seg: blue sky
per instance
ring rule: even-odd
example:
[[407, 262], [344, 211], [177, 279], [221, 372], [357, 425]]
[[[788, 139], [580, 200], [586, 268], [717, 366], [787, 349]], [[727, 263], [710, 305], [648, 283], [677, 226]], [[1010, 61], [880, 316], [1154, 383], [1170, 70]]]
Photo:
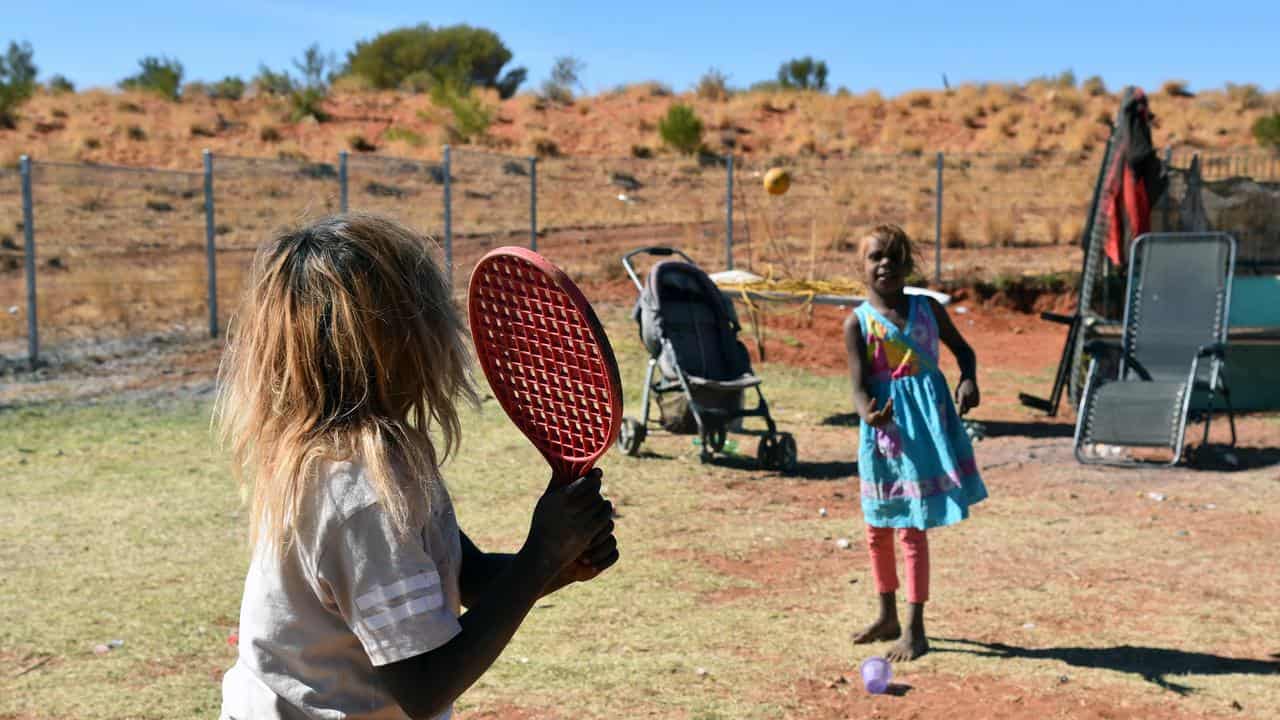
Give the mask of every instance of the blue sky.
[[42, 78], [61, 72], [81, 87], [110, 86], [134, 71], [143, 55], [167, 55], [183, 62], [189, 80], [253, 75], [261, 62], [282, 69], [313, 41], [342, 56], [355, 42], [391, 28], [424, 22], [436, 25], [467, 23], [495, 30], [514, 53], [513, 64], [529, 68], [526, 90], [542, 83], [555, 57], [570, 54], [586, 62], [582, 82], [591, 93], [634, 81], [658, 80], [682, 91], [710, 67], [718, 67], [738, 86], [773, 77], [781, 61], [806, 54], [828, 61], [830, 85], [860, 92], [873, 88], [890, 95], [917, 88], [939, 88], [944, 71], [951, 81], [1018, 81], [1071, 68], [1079, 78], [1100, 74], [1112, 88], [1135, 83], [1152, 89], [1169, 78], [1187, 79], [1192, 89], [1253, 81], [1268, 90], [1280, 89], [1280, 3], [1270, 0], [1239, 2], [1075, 2], [1069, 6], [1040, 1], [992, 3], [892, 0], [867, 3], [827, 0], [800, 2], [699, 2], [687, 0], [532, 2], [323, 2], [296, 0], [221, 0], [217, 2], [96, 2], [0, 0], [0, 42], [31, 41]]

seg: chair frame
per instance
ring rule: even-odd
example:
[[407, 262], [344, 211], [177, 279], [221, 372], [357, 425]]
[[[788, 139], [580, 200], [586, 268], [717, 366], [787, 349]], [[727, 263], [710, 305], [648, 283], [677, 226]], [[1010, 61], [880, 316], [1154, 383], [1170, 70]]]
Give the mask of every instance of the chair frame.
[[[1083, 453], [1085, 427], [1091, 407], [1094, 386], [1107, 382], [1129, 382], [1130, 373], [1136, 374], [1142, 381], [1151, 381], [1151, 376], [1133, 355], [1134, 328], [1131, 324], [1133, 305], [1138, 294], [1134, 281], [1138, 263], [1133, 261], [1148, 242], [1158, 242], [1163, 238], [1201, 237], [1218, 241], [1225, 240], [1228, 247], [1227, 269], [1214, 342], [1200, 346], [1193, 358], [1179, 408], [1179, 424], [1170, 448], [1174, 456], [1165, 466], [1176, 466], [1182, 459], [1192, 397], [1197, 389], [1206, 390], [1208, 395], [1201, 446], [1207, 447], [1216, 394], [1222, 392], [1231, 431], [1231, 447], [1236, 446], [1237, 438], [1230, 392], [1222, 373], [1227, 343], [1232, 285], [1235, 268], [1237, 243], [1233, 235], [1223, 232], [1198, 232], [1194, 233], [1147, 233], [1137, 238], [1131, 246], [1121, 344], [1121, 363], [1118, 379], [1105, 381], [1099, 379], [1097, 357], [1107, 344], [1097, 340], [1086, 343], [1085, 352], [1092, 356], [1078, 411], [1074, 439], [1074, 455], [1079, 463], [1125, 467], [1138, 467], [1159, 464], [1141, 460], [1100, 458]], [[1201, 359], [1212, 363], [1208, 381], [1198, 381]]]

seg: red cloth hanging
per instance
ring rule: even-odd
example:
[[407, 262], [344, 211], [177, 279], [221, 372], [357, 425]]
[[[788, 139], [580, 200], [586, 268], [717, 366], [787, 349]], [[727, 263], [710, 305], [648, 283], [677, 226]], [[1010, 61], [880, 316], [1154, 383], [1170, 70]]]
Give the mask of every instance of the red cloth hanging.
[[1149, 232], [1151, 228], [1150, 219], [1151, 215], [1149, 195], [1147, 191], [1145, 182], [1128, 163], [1121, 163], [1122, 167], [1118, 183], [1114, 184], [1109, 196], [1110, 210], [1110, 223], [1105, 250], [1112, 263], [1117, 266], [1123, 266], [1127, 259], [1127, 249], [1129, 242], [1143, 234]]

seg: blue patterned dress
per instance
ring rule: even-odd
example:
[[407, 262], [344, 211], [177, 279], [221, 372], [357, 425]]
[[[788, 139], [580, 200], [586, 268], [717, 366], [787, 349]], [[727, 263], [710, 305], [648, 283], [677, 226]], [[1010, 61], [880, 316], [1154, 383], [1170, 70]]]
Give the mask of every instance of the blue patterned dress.
[[906, 325], [901, 330], [865, 301], [855, 309], [865, 341], [868, 391], [880, 408], [893, 399], [893, 422], [879, 430], [860, 422], [859, 465], [862, 510], [867, 524], [878, 527], [925, 529], [953, 524], [968, 517], [969, 507], [988, 497], [976, 465], [971, 444], [955, 408], [945, 378], [938, 367], [939, 332], [928, 298], [910, 294]]

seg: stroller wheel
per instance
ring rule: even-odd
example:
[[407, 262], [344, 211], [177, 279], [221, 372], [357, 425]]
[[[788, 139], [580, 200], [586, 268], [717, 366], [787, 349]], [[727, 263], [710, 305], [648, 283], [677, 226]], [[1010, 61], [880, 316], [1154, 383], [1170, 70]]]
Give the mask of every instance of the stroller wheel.
[[723, 452], [727, 437], [727, 432], [725, 426], [720, 426], [709, 430], [705, 433], [703, 439], [704, 447], [708, 447], [715, 452]]
[[762, 436], [758, 446], [757, 455], [757, 459], [759, 464], [763, 469], [770, 470], [776, 469], [774, 464], [777, 453], [776, 449], [778, 445], [778, 435], [772, 434]]
[[785, 473], [789, 473], [795, 470], [798, 458], [798, 453], [796, 443], [794, 437], [789, 433], [783, 432], [778, 435], [779, 439], [777, 447], [775, 460], [777, 469]]
[[761, 467], [767, 470], [789, 472], [794, 469], [797, 461], [797, 450], [795, 441], [792, 435], [788, 433], [777, 433], [763, 436], [758, 447], [757, 458]]
[[621, 424], [617, 440], [617, 446], [626, 454], [630, 456], [638, 456], [639, 449], [646, 436], [646, 428], [642, 423], [630, 417], [624, 417]]

